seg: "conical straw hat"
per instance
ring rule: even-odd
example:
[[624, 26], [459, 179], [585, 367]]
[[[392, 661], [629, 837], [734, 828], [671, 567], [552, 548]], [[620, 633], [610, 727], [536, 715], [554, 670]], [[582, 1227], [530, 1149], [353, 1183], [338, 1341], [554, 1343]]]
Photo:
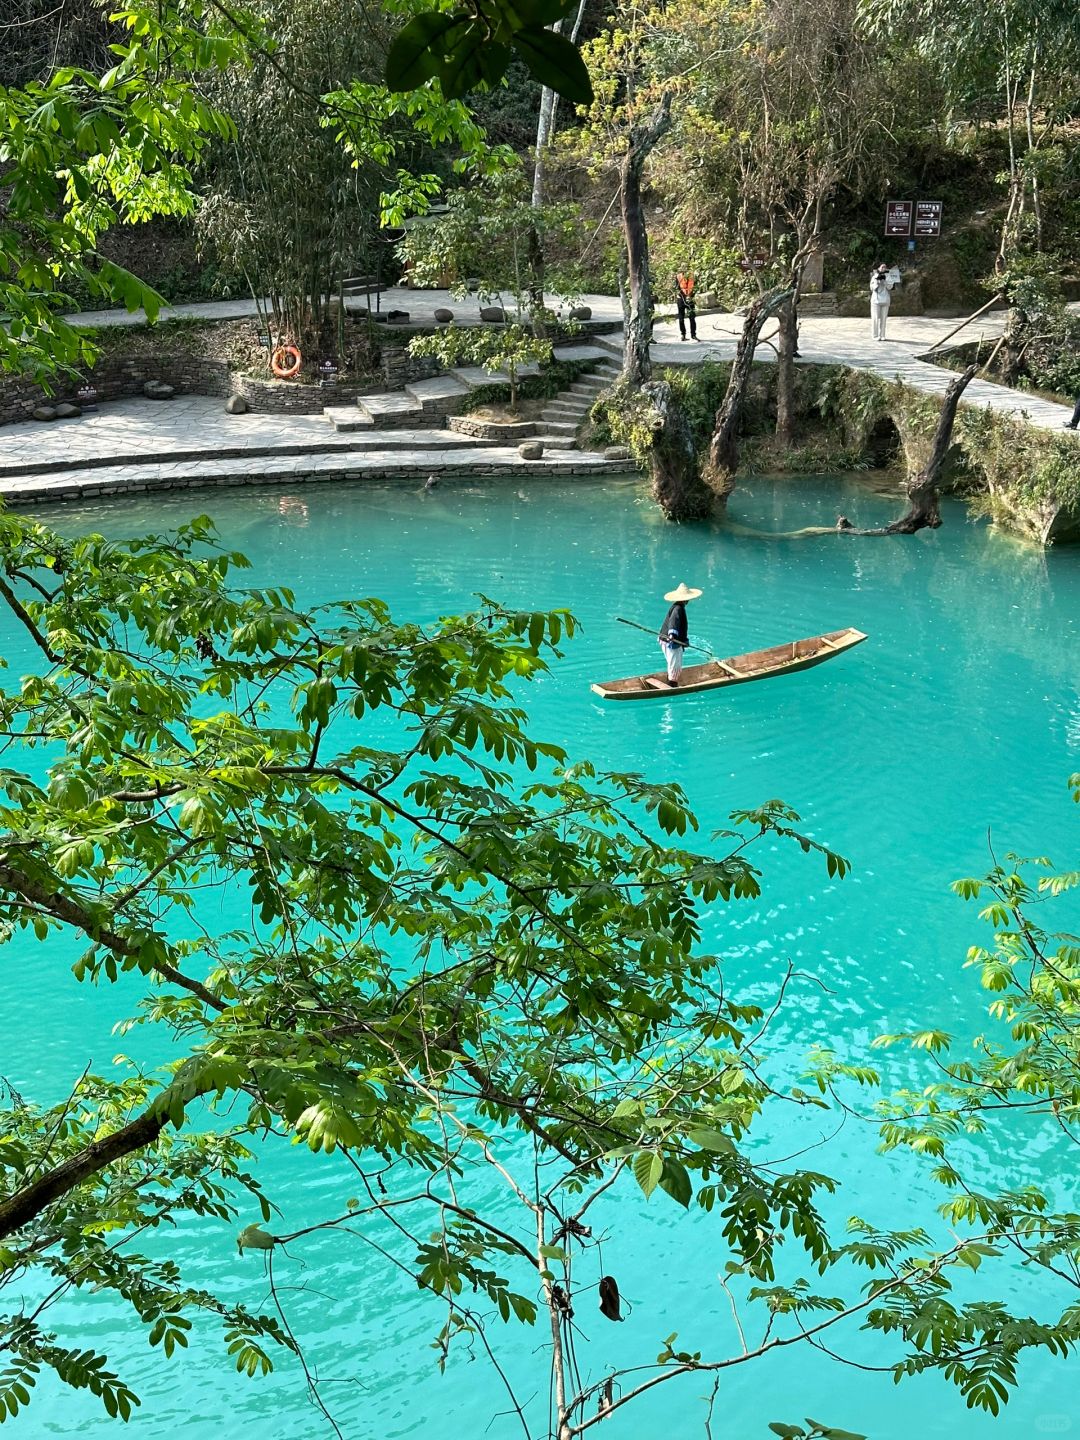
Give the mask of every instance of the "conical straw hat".
[[683, 582], [674, 590], [665, 594], [664, 599], [670, 602], [688, 602], [701, 596], [703, 590], [689, 587]]

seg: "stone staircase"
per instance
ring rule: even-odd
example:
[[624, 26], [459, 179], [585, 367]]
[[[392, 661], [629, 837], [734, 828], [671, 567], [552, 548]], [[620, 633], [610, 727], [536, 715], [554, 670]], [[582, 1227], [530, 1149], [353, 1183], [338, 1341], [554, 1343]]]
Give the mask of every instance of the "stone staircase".
[[536, 423], [536, 439], [542, 441], [546, 449], [573, 449], [577, 447], [577, 434], [599, 394], [613, 383], [619, 373], [619, 366], [611, 359], [604, 357], [590, 372], [583, 374], [547, 403]]
[[[442, 430], [448, 417], [459, 413], [464, 398], [476, 388], [509, 384], [505, 376], [488, 372], [479, 367], [458, 367], [436, 377], [407, 383], [401, 391], [361, 397], [352, 405], [326, 406], [323, 413], [337, 434], [401, 431]], [[589, 345], [572, 345], [555, 349], [555, 359], [589, 361], [596, 367], [580, 377], [546, 404], [538, 421], [528, 423], [528, 430], [550, 450], [575, 450], [577, 432], [599, 393], [613, 382], [619, 372], [619, 366], [604, 349]], [[537, 366], [525, 366], [519, 373], [520, 379], [537, 373]], [[525, 425], [516, 428], [525, 433]]]

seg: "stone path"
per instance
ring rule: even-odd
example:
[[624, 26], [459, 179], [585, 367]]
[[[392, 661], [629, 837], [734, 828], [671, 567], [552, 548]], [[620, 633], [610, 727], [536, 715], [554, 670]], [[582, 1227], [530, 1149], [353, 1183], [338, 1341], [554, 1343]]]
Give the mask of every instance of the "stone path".
[[[480, 324], [480, 302], [474, 297], [459, 301], [444, 290], [412, 290], [406, 287], [389, 287], [371, 296], [371, 308], [381, 314], [397, 309], [409, 312], [411, 322], [425, 325], [434, 324], [434, 310], [448, 307], [460, 324]], [[161, 308], [158, 324], [173, 318], [224, 320], [256, 317], [260, 310], [253, 299], [242, 299], [184, 303]], [[74, 326], [98, 328], [146, 324], [147, 317], [144, 310], [109, 309], [79, 312], [66, 317]], [[622, 322], [622, 307], [618, 297], [586, 295], [574, 303], [592, 307], [592, 320]], [[369, 303], [361, 295], [346, 297], [346, 310], [358, 311]], [[545, 296], [547, 305], [555, 311], [566, 307], [557, 295]]]
[[[594, 386], [576, 386], [544, 411], [552, 443], [541, 461], [524, 461], [514, 446], [441, 428], [440, 407], [454, 389], [493, 382], [492, 375], [464, 372], [415, 385], [418, 393], [383, 397], [375, 403], [398, 428], [384, 430], [358, 407], [328, 407], [327, 415], [226, 415], [220, 399], [183, 395], [168, 403], [136, 399], [111, 403], [77, 421], [5, 425], [0, 453], [0, 496], [14, 505], [135, 490], [382, 477], [424, 480], [430, 474], [460, 478], [473, 475], [600, 475], [625, 471], [626, 465], [589, 452], [558, 450], [556, 444], [573, 445], [572, 435]], [[799, 333], [803, 363], [840, 363], [902, 381], [926, 393], [943, 394], [954, 372], [920, 358], [955, 327], [957, 321], [923, 316], [891, 318], [887, 342], [871, 340], [868, 319], [805, 317]], [[706, 358], [731, 359], [741, 326], [740, 316], [705, 314], [698, 319], [699, 343], [680, 342], [674, 319], [662, 314], [656, 327], [653, 357], [657, 364], [697, 364]], [[1070, 415], [1069, 408], [983, 381], [973, 381], [966, 402], [1024, 416], [1039, 429], [1058, 429]], [[415, 319], [429, 319], [435, 307], [456, 305], [446, 292], [382, 291], [382, 308], [408, 308]], [[250, 300], [176, 306], [168, 314], [224, 319], [256, 313]], [[562, 358], [610, 360], [621, 353], [621, 334], [559, 348]], [[956, 342], [1000, 336], [1005, 316], [995, 311], [962, 330]], [[74, 317], [81, 324], [114, 325], [139, 323], [139, 315], [97, 311]], [[620, 302], [612, 297], [586, 297], [596, 319], [618, 319]], [[757, 358], [775, 359], [768, 326]], [[472, 323], [465, 307], [457, 306], [461, 323]]]
[[[887, 341], [875, 342], [870, 335], [870, 319], [843, 319], [832, 317], [807, 317], [800, 322], [799, 346], [803, 363], [837, 363], [878, 374], [887, 380], [898, 379], [913, 388], [941, 396], [956, 372], [920, 358], [959, 324], [959, 320], [920, 316], [889, 318]], [[656, 326], [652, 355], [655, 363], [664, 365], [698, 363], [707, 356], [717, 359], [733, 359], [742, 321], [738, 315], [716, 313], [699, 317], [697, 324], [699, 343], [680, 341], [675, 321], [663, 318]], [[1070, 416], [1072, 408], [984, 380], [974, 379], [965, 392], [964, 402], [1024, 417], [1038, 429], [1060, 429]], [[955, 344], [1000, 337], [1005, 321], [1005, 312], [990, 312], [957, 334]], [[768, 325], [756, 358], [766, 361], [775, 360], [775, 348], [766, 341], [777, 332], [774, 325]], [[620, 336], [599, 336], [593, 343], [610, 351], [621, 350]]]

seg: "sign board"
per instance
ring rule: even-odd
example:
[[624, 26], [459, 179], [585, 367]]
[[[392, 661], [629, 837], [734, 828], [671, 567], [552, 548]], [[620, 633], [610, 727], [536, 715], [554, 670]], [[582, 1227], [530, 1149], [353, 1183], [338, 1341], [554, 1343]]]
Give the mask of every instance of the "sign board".
[[893, 200], [887, 202], [885, 217], [885, 228], [884, 232], [886, 237], [906, 237], [910, 235], [912, 230], [913, 202], [909, 201]]
[[914, 236], [929, 237], [940, 236], [942, 219], [943, 203], [938, 201], [919, 200], [916, 204], [914, 223]]
[[766, 254], [758, 252], [752, 255], [745, 256], [738, 261], [738, 265], [741, 270], [745, 272], [757, 271], [764, 268], [768, 258]]

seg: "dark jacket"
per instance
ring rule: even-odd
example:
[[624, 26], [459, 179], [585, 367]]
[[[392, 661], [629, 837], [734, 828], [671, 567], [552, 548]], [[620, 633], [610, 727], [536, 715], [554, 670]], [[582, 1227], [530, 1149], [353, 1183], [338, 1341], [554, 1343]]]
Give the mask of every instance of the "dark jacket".
[[681, 602], [674, 602], [668, 612], [659, 631], [659, 641], [671, 641], [679, 643], [685, 647], [688, 643], [688, 628], [685, 604]]

